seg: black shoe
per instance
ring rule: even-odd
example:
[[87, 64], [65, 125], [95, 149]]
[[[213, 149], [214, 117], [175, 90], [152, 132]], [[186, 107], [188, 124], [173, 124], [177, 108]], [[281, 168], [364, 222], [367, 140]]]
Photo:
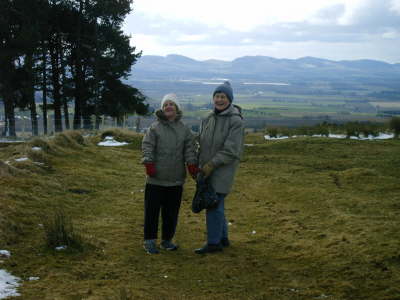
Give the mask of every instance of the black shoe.
[[146, 252], [146, 253], [151, 254], [158, 254], [159, 252], [157, 248], [155, 240], [145, 240], [143, 245]]
[[230, 246], [230, 242], [228, 238], [222, 238], [220, 243], [223, 248], [228, 247]]
[[221, 252], [223, 249], [221, 245], [219, 244], [207, 244], [201, 248], [193, 250], [197, 254], [205, 254], [210, 253]]
[[163, 240], [160, 245], [160, 247], [166, 250], [170, 251], [174, 251], [178, 249], [178, 245], [177, 245], [173, 243], [169, 240]]

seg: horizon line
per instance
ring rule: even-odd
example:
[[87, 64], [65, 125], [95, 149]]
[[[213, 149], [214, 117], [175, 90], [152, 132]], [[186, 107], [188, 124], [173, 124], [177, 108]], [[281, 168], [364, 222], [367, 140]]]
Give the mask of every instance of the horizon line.
[[382, 60], [369, 58], [350, 59], [346, 59], [336, 60], [326, 58], [311, 56], [304, 56], [296, 58], [279, 58], [271, 56], [257, 54], [259, 55], [246, 55], [240, 56], [230, 60], [219, 59], [215, 58], [202, 59], [198, 59], [185, 55], [173, 53], [172, 53], [164, 55], [148, 54], [147, 54], [142, 55], [141, 57], [146, 56], [150, 56], [161, 57], [165, 58], [169, 56], [178, 56], [188, 58], [192, 60], [199, 61], [199, 62], [212, 61], [212, 60], [216, 61], [231, 62], [237, 59], [243, 58], [246, 57], [265, 57], [274, 59], [279, 60], [298, 60], [308, 58], [310, 58], [322, 60], [336, 62], [359, 61], [370, 61], [381, 62], [392, 65], [400, 64], [400, 62], [394, 63]]

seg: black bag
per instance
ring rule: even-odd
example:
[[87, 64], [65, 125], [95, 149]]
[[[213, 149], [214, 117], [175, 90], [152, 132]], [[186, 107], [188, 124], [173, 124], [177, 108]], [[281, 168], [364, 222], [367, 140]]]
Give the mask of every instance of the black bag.
[[196, 192], [192, 201], [192, 210], [194, 213], [198, 213], [205, 209], [211, 209], [217, 207], [219, 201], [216, 193], [214, 189], [207, 179], [204, 179], [204, 176], [201, 174], [199, 174], [196, 180]]

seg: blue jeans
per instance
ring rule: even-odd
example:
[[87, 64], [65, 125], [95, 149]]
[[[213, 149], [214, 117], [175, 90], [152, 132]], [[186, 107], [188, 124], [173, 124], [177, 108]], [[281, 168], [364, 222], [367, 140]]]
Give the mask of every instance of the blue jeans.
[[219, 203], [217, 207], [210, 210], [206, 209], [206, 214], [207, 236], [207, 240], [208, 244], [219, 244], [222, 238], [228, 238], [228, 229], [224, 211], [224, 201], [226, 194], [218, 194], [217, 195], [219, 199]]

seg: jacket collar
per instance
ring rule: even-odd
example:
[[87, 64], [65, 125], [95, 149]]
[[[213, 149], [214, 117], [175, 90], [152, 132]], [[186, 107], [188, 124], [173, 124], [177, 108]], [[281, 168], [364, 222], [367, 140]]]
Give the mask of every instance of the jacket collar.
[[231, 104], [228, 108], [223, 111], [219, 113], [218, 114], [213, 111], [210, 113], [210, 116], [226, 116], [237, 115], [241, 117], [243, 120], [242, 113], [241, 115], [242, 110], [241, 107], [237, 106], [238, 105]]
[[[155, 113], [156, 116], [159, 121], [168, 122], [168, 120], [165, 115], [163, 111], [160, 109], [158, 109]], [[177, 115], [174, 121], [175, 122], [179, 121], [182, 117], [182, 112], [183, 111], [179, 110], [177, 111]]]

